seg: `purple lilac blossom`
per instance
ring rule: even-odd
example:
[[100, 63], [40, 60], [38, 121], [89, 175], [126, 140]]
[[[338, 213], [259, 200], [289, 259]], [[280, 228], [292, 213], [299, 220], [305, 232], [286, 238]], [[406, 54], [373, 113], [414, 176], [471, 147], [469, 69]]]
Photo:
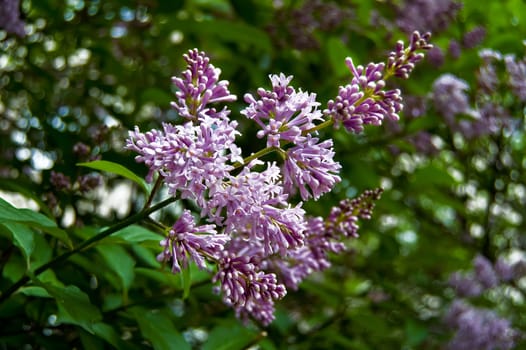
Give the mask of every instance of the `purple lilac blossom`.
[[381, 125], [385, 117], [394, 120], [399, 120], [399, 113], [402, 109], [402, 99], [399, 89], [385, 90], [385, 80], [392, 75], [405, 79], [412, 72], [415, 63], [423, 58], [423, 54], [415, 51], [420, 50], [428, 50], [433, 46], [429, 44], [430, 33], [422, 35], [416, 31], [411, 34], [409, 47], [405, 48], [403, 42], [399, 41], [394, 51], [390, 53], [386, 64], [382, 63], [370, 63], [365, 67], [360, 65], [355, 66], [351, 58], [347, 58], [345, 62], [353, 76], [350, 83], [345, 86], [340, 86], [338, 94], [334, 100], [329, 100], [323, 113], [333, 118], [336, 128], [341, 124], [350, 132], [358, 133], [363, 131], [363, 125]]
[[303, 232], [305, 228], [305, 213], [300, 204], [293, 206], [286, 201], [287, 197], [280, 182], [280, 169], [274, 164], [269, 164], [266, 170], [259, 172], [252, 171], [251, 167], [262, 162], [253, 162], [247, 166], [236, 176], [230, 176], [229, 181], [219, 188], [212, 191], [207, 207], [210, 218], [225, 227], [225, 233], [234, 235], [239, 234], [247, 236], [247, 239], [260, 244], [265, 254], [284, 253], [289, 249], [293, 249], [303, 244]]
[[511, 90], [516, 97], [522, 102], [526, 102], [526, 60], [520, 60], [516, 59], [514, 55], [507, 55], [503, 57], [506, 66], [506, 70], [508, 74], [508, 80]]
[[443, 65], [445, 61], [445, 57], [444, 53], [442, 49], [436, 46], [435, 46], [428, 51], [427, 56], [427, 61], [433, 66], [438, 68], [439, 67]]
[[340, 164], [334, 160], [333, 142], [329, 139], [321, 142], [317, 139], [308, 134], [305, 140], [297, 143], [294, 147], [287, 149], [284, 164], [282, 169], [283, 173], [283, 184], [286, 193], [295, 193], [298, 187], [302, 199], [306, 200], [312, 197], [317, 200], [321, 195], [332, 190], [335, 184], [342, 180], [338, 175], [341, 168]]
[[225, 252], [218, 264], [218, 272], [213, 278], [213, 282], [219, 282], [220, 286], [216, 289], [222, 292], [223, 300], [226, 304], [234, 308], [237, 317], [246, 320], [251, 316], [266, 326], [272, 322], [274, 318], [274, 302], [283, 298], [286, 294], [286, 290], [284, 285], [278, 283], [276, 275], [272, 273], [265, 273], [258, 270], [258, 262], [248, 256], [242, 256], [234, 257]]
[[292, 76], [278, 75], [270, 75], [270, 79], [272, 84], [272, 90], [270, 91], [260, 88], [257, 92], [259, 99], [254, 98], [251, 94], [245, 94], [245, 100], [249, 105], [240, 112], [249, 119], [254, 120], [262, 129], [256, 134], [260, 138], [267, 137], [267, 147], [280, 147], [280, 141], [296, 143], [300, 142], [304, 140], [304, 133], [315, 126], [314, 121], [322, 119], [322, 113], [316, 108], [320, 105], [316, 100], [316, 95], [307, 93], [300, 90], [296, 92], [294, 88], [289, 85], [292, 78]]
[[206, 190], [218, 185], [219, 181], [226, 177], [234, 167], [226, 162], [241, 161], [235, 141], [237, 122], [202, 115], [200, 125], [195, 125], [190, 121], [182, 125], [163, 124], [163, 131], [153, 130], [142, 134], [136, 126], [135, 131], [130, 131], [126, 146], [127, 149], [137, 152], [136, 161], [145, 163], [149, 169], [147, 181], [151, 182], [155, 173], [158, 172], [163, 178], [168, 187], [170, 195], [180, 191], [182, 198], [193, 198], [203, 208], [206, 204]]
[[414, 70], [415, 64], [424, 58], [424, 54], [416, 51], [421, 50], [430, 50], [433, 46], [429, 42], [431, 34], [428, 32], [422, 35], [417, 31], [415, 31], [411, 34], [409, 46], [405, 49], [404, 42], [400, 40], [396, 43], [395, 50], [389, 53], [387, 64], [387, 71], [397, 77], [404, 79], [408, 79], [410, 73]]
[[376, 189], [366, 191], [356, 198], [344, 200], [336, 207], [332, 208], [330, 214], [325, 220], [320, 217], [309, 218], [306, 225], [304, 245], [294, 250], [289, 251], [288, 255], [274, 256], [270, 257], [269, 264], [283, 280], [286, 286], [296, 290], [303, 279], [310, 274], [316, 271], [321, 271], [331, 266], [327, 253], [340, 253], [346, 249], [342, 239], [349, 237], [357, 237], [359, 228], [357, 223], [358, 219], [370, 219], [374, 205], [373, 201], [379, 200], [383, 189]]
[[351, 58], [347, 58], [346, 63], [353, 75], [351, 83], [345, 86], [340, 86], [338, 94], [335, 100], [330, 100], [327, 104], [327, 108], [323, 113], [333, 117], [337, 126], [341, 123], [349, 132], [358, 133], [363, 131], [363, 125], [381, 125], [385, 116], [395, 120], [399, 120], [398, 113], [402, 108], [400, 92], [398, 89], [383, 91], [385, 84], [383, 77], [383, 73], [385, 64], [381, 63], [377, 64], [371, 63], [366, 67], [360, 66], [355, 67]]
[[479, 55], [483, 61], [477, 73], [477, 81], [479, 86], [484, 93], [489, 94], [494, 93], [497, 89], [500, 83], [497, 74], [495, 66], [492, 62], [496, 60], [493, 56], [488, 55], [489, 52], [486, 50], [479, 52]]
[[183, 55], [188, 65], [186, 70], [182, 73], [182, 78], [173, 76], [172, 81], [179, 91], [175, 93], [178, 101], [172, 102], [172, 105], [181, 116], [191, 120], [195, 120], [199, 118], [204, 114], [212, 117], [216, 115], [225, 113], [225, 110], [218, 112], [213, 108], [206, 107], [209, 104], [220, 102], [231, 102], [236, 100], [236, 96], [231, 94], [228, 89], [228, 81], [224, 80], [219, 81], [219, 77], [221, 70], [209, 63], [210, 59], [206, 56], [204, 52], [199, 52], [196, 48]]
[[447, 345], [447, 349], [454, 350], [476, 349], [479, 350], [492, 350], [497, 349], [504, 350], [513, 349], [515, 345], [515, 341], [519, 334], [512, 326], [510, 321], [504, 318], [500, 318], [495, 312], [489, 310], [473, 307], [461, 301], [455, 301], [450, 307], [445, 317], [445, 321], [448, 326], [456, 332]]
[[188, 267], [188, 257], [195, 262], [198, 267], [202, 269], [206, 269], [206, 259], [216, 260], [220, 258], [224, 249], [224, 245], [228, 242], [229, 238], [227, 235], [217, 233], [215, 225], [207, 225], [197, 226], [193, 217], [189, 210], [184, 210], [182, 214], [170, 230], [167, 238], [163, 239], [160, 243], [164, 250], [157, 256], [157, 260], [164, 262], [172, 261], [172, 272], [176, 273], [180, 272], [182, 268]]
[[5, 30], [9, 33], [15, 34], [20, 37], [24, 37], [26, 35], [24, 27], [25, 23], [20, 19], [20, 0], [0, 0], [0, 28]]

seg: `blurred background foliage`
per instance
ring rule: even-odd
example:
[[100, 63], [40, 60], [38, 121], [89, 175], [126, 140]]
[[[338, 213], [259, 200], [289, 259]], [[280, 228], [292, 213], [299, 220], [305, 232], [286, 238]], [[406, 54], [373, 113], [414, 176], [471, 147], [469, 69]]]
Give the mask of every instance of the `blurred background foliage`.
[[[314, 215], [325, 215], [337, 201], [377, 186], [386, 189], [371, 221], [362, 226], [359, 238], [349, 243], [350, 252], [333, 258], [333, 268], [310, 278], [278, 304], [277, 320], [266, 330], [243, 326], [212, 292], [208, 277], [193, 270], [191, 294], [184, 301], [181, 279], [160, 268], [154, 257], [159, 248], [154, 235], [137, 226], [69, 259], [62, 266], [41, 275], [45, 293], [28, 286], [0, 307], [0, 348], [49, 349], [89, 348], [226, 349], [427, 349], [443, 348], [456, 334], [444, 317], [458, 294], [448, 281], [455, 271], [471, 271], [474, 257], [482, 256], [493, 264], [501, 259], [514, 266], [518, 276], [469, 299], [471, 304], [489, 309], [512, 323], [517, 349], [525, 346], [521, 332], [526, 330], [524, 295], [526, 284], [520, 270], [526, 246], [524, 217], [526, 204], [524, 100], [513, 96], [505, 84], [489, 93], [482, 91], [479, 79], [484, 62], [479, 53], [486, 48], [523, 58], [526, 34], [526, 4], [520, 0], [464, 1], [386, 0], [382, 1], [196, 0], [88, 1], [22, 0], [19, 7], [26, 34], [0, 22], [0, 98], [0, 188], [3, 197], [29, 199], [25, 205], [55, 219], [75, 245], [99, 229], [141, 209], [146, 198], [127, 181], [75, 165], [80, 162], [101, 159], [118, 162], [143, 177], [147, 170], [122, 149], [128, 131], [138, 124], [143, 131], [178, 119], [169, 102], [174, 98], [171, 77], [184, 69], [182, 54], [195, 47], [208, 53], [239, 100], [231, 107], [244, 135], [238, 139], [246, 156], [264, 145], [254, 139], [255, 125], [244, 121], [238, 112], [244, 107], [243, 94], [269, 85], [268, 74], [281, 72], [294, 76], [293, 86], [316, 93], [323, 106], [350, 77], [344, 58], [350, 56], [357, 65], [383, 61], [398, 39], [406, 40], [412, 30], [432, 31], [435, 48], [406, 81], [388, 81], [401, 88], [406, 104], [401, 121], [368, 128], [361, 135], [350, 135], [341, 130], [323, 132], [325, 137], [333, 136], [343, 179], [334, 192], [304, 206]], [[11, 238], [9, 225], [0, 225], [0, 282], [3, 291], [25, 273], [66, 249], [59, 239], [31, 231], [31, 250]], [[448, 120], [433, 101], [434, 83], [444, 73], [453, 74], [470, 86], [465, 92], [472, 110], [482, 110], [484, 96], [506, 110], [508, 120], [477, 134], [476, 118], [464, 112]], [[501, 79], [508, 79], [502, 67]]]

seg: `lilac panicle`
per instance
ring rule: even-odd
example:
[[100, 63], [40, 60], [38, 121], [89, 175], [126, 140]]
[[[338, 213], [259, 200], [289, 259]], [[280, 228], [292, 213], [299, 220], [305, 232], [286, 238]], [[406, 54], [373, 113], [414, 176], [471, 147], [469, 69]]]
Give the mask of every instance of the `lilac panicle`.
[[265, 273], [258, 270], [258, 263], [252, 258], [248, 256], [233, 257], [226, 253], [219, 261], [217, 274], [213, 278], [213, 282], [220, 282], [219, 290], [222, 292], [223, 300], [229, 306], [233, 307], [238, 317], [247, 320], [250, 316], [267, 326], [274, 318], [274, 301], [281, 299], [286, 295], [286, 290], [284, 285], [278, 283], [276, 275], [272, 273]]
[[402, 78], [407, 78], [413, 69], [415, 64], [423, 58], [423, 54], [416, 51], [429, 49], [433, 46], [429, 44], [430, 33], [422, 35], [416, 31], [411, 35], [409, 47], [405, 48], [403, 42], [398, 42], [395, 51], [389, 54], [387, 65], [383, 63], [370, 63], [365, 67], [360, 65], [355, 66], [351, 58], [346, 59], [346, 63], [353, 76], [350, 83], [345, 86], [340, 86], [338, 94], [335, 99], [329, 101], [323, 113], [333, 118], [337, 126], [341, 123], [349, 132], [358, 133], [363, 131], [363, 125], [381, 125], [385, 117], [394, 120], [399, 120], [399, 113], [403, 107], [400, 89], [385, 90], [385, 80], [393, 75]]
[[484, 39], [486, 35], [486, 30], [485, 28], [481, 26], [477, 26], [470, 31], [465, 34], [462, 39], [462, 43], [464, 47], [469, 49], [478, 46]]
[[130, 131], [126, 146], [127, 149], [137, 152], [136, 161], [145, 163], [149, 170], [147, 181], [151, 182], [155, 173], [157, 172], [163, 177], [171, 195], [179, 191], [182, 197], [196, 200], [201, 207], [205, 207], [206, 201], [205, 195], [207, 189], [214, 186], [234, 168], [227, 162], [239, 160], [239, 156], [235, 141], [237, 122], [220, 119], [203, 115], [200, 123], [196, 126], [191, 122], [180, 125], [163, 124], [163, 130], [152, 130], [143, 134], [136, 126], [135, 131]]
[[448, 284], [454, 289], [456, 295], [460, 297], [476, 297], [482, 294], [483, 290], [483, 286], [475, 279], [473, 275], [463, 274], [459, 272], [454, 272], [449, 278]]
[[285, 159], [283, 167], [283, 185], [287, 193], [295, 193], [298, 187], [302, 199], [306, 200], [312, 197], [317, 200], [322, 194], [331, 191], [335, 184], [342, 181], [338, 174], [342, 166], [334, 160], [334, 153], [332, 140], [328, 140], [318, 143], [319, 139], [307, 134], [307, 138], [286, 151]]
[[433, 84], [433, 101], [438, 112], [442, 114], [448, 123], [452, 122], [454, 117], [460, 114], [468, 114], [471, 110], [468, 97], [466, 91], [469, 91], [469, 85], [464, 81], [451, 74], [444, 74], [437, 78]]
[[229, 238], [227, 235], [217, 233], [214, 225], [208, 225], [196, 226], [195, 221], [189, 210], [184, 210], [181, 216], [172, 227], [167, 238], [163, 239], [160, 243], [164, 250], [156, 257], [160, 261], [165, 262], [172, 261], [172, 272], [177, 273], [188, 266], [188, 258], [194, 261], [199, 268], [206, 269], [206, 259], [219, 259], [224, 249], [224, 245], [228, 242]]
[[444, 0], [404, 0], [398, 10], [397, 19], [396, 23], [401, 30], [407, 33], [411, 33], [415, 30], [437, 33], [446, 29], [452, 21], [456, 18], [459, 11], [462, 7], [462, 2], [458, 1]]
[[184, 117], [191, 120], [197, 120], [204, 114], [212, 117], [218, 114], [215, 109], [206, 105], [219, 102], [231, 102], [236, 100], [236, 96], [231, 94], [228, 89], [228, 81], [224, 80], [219, 81], [220, 69], [215, 67], [209, 63], [210, 59], [206, 56], [204, 52], [199, 52], [196, 48], [183, 55], [188, 65], [186, 70], [182, 73], [182, 77], [173, 77], [172, 81], [178, 89], [176, 93], [177, 101], [172, 102], [172, 106], [176, 109], [180, 116]]
[[359, 218], [368, 220], [370, 219], [375, 205], [374, 201], [378, 200], [383, 192], [383, 189], [378, 188], [374, 190], [366, 190], [359, 196], [353, 199], [346, 199], [341, 201], [338, 206], [333, 207], [327, 219], [327, 230], [331, 236], [336, 237], [341, 235], [345, 237], [358, 237], [358, 227], [357, 222]]
[[262, 129], [256, 134], [260, 138], [267, 137], [267, 147], [280, 147], [280, 141], [283, 141], [296, 143], [304, 139], [302, 134], [315, 126], [314, 121], [322, 119], [322, 113], [316, 108], [320, 105], [316, 100], [316, 95], [300, 91], [296, 91], [290, 84], [292, 76], [287, 77], [283, 74], [278, 75], [270, 75], [270, 79], [272, 84], [272, 90], [270, 91], [259, 88], [257, 92], [259, 100], [250, 94], [245, 94], [245, 101], [249, 104], [241, 113], [250, 119], [254, 120]]
[[358, 226], [357, 222], [359, 218], [364, 219], [370, 219], [374, 205], [373, 201], [378, 200], [383, 190], [376, 189], [366, 191], [356, 198], [342, 201], [338, 207], [333, 207], [328, 217], [324, 220], [320, 217], [308, 218], [305, 232], [304, 245], [296, 249], [290, 251], [285, 255], [278, 255], [270, 257], [269, 263], [283, 280], [287, 287], [295, 289], [304, 278], [315, 271], [320, 271], [329, 267], [328, 253], [338, 253], [345, 250], [344, 238], [351, 237], [357, 237]]
[[389, 72], [397, 77], [404, 79], [408, 79], [409, 75], [415, 67], [415, 64], [424, 58], [424, 54], [416, 51], [425, 50], [429, 50], [433, 47], [429, 42], [431, 35], [429, 32], [422, 35], [417, 31], [414, 31], [411, 36], [409, 45], [406, 49], [402, 40], [398, 41], [394, 50], [389, 54], [387, 64], [387, 69]]

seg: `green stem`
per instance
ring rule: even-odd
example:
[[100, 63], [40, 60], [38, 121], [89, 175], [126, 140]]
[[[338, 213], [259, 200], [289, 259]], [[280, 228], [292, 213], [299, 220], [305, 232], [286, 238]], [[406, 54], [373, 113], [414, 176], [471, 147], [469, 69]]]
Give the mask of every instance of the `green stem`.
[[239, 163], [239, 162], [234, 165], [234, 169], [237, 169], [247, 164], [251, 161], [272, 152], [276, 151], [279, 148], [273, 147], [267, 147], [245, 158], [244, 159], [242, 163]]
[[[88, 248], [95, 243], [128, 226], [144, 219], [150, 214], [176, 201], [176, 197], [171, 197], [130, 217], [114, 225], [85, 241], [72, 250], [66, 252], [61, 255], [57, 256], [48, 262], [34, 270], [30, 275], [36, 277], [48, 269], [53, 267], [65, 261], [71, 256]], [[31, 277], [26, 274], [0, 295], [0, 304], [4, 302], [10, 296], [20, 288], [30, 281]]]

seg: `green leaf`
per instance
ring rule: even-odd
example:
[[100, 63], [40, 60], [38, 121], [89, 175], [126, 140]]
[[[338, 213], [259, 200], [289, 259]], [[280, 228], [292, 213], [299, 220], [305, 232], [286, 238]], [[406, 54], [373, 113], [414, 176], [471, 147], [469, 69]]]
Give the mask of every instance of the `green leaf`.
[[129, 345], [124, 342], [121, 338], [119, 334], [115, 331], [113, 327], [105, 323], [100, 322], [100, 323], [93, 324], [92, 328], [95, 334], [99, 337], [118, 349], [129, 349]]
[[91, 304], [88, 296], [77, 287], [72, 285], [64, 287], [57, 286], [47, 283], [37, 282], [41, 287], [45, 288], [50, 295], [56, 300], [59, 309], [58, 316], [58, 322], [78, 325], [87, 331], [94, 334], [93, 325], [101, 320], [102, 316], [98, 308]]
[[91, 162], [77, 163], [77, 165], [107, 172], [119, 175], [124, 177], [135, 182], [147, 193], [148, 191], [148, 186], [144, 179], [141, 178], [134, 173], [130, 170], [123, 166], [117, 163], [112, 162], [103, 160], [96, 160]]
[[250, 44], [267, 52], [272, 52], [272, 43], [267, 33], [260, 29], [241, 22], [234, 22], [226, 20], [217, 20], [209, 19], [201, 21], [188, 20], [184, 20], [174, 17], [174, 20], [169, 22], [165, 29], [171, 30], [178, 29], [186, 33], [194, 33], [198, 35], [210, 37], [214, 36], [219, 39], [228, 42], [232, 42], [238, 44], [243, 43]]
[[1, 224], [0, 225], [6, 229], [10, 232], [12, 236], [13, 244], [19, 248], [25, 258], [28, 270], [30, 266], [30, 257], [32, 253], [35, 246], [34, 237], [34, 232], [30, 228], [25, 225], [20, 224], [16, 223], [8, 223], [10, 222]]
[[242, 326], [237, 321], [231, 321], [233, 322], [224, 323], [214, 328], [210, 333], [208, 339], [201, 349], [204, 350], [241, 350], [246, 348], [251, 345], [255, 345], [255, 341], [256, 341], [263, 336], [254, 331]]
[[18, 290], [18, 292], [27, 296], [31, 296], [45, 298], [49, 298], [53, 297], [47, 292], [47, 290], [42, 287], [38, 286], [26, 286], [28, 287], [23, 287]]
[[342, 77], [350, 74], [349, 70], [345, 62], [346, 57], [351, 57], [351, 52], [347, 48], [340, 38], [330, 37], [327, 42], [327, 53], [332, 67], [334, 72], [337, 77]]
[[126, 291], [130, 288], [135, 276], [134, 271], [135, 261], [123, 247], [116, 245], [109, 245], [104, 244], [96, 246], [96, 248], [105, 260], [107, 265], [119, 278], [122, 288]]
[[59, 239], [69, 247], [72, 248], [72, 244], [66, 232], [58, 227], [54, 221], [48, 217], [42, 214], [29, 209], [22, 208], [20, 209], [13, 206], [2, 198], [0, 198], [0, 222], [4, 223], [8, 222], [13, 223], [20, 223], [28, 226], [37, 228]]
[[184, 338], [174, 326], [170, 318], [169, 318], [160, 312], [148, 310], [136, 307], [130, 310], [137, 321], [142, 334], [152, 345], [155, 350], [168, 350], [172, 349], [185, 350], [190, 350], [191, 348]]
[[151, 231], [143, 227], [136, 225], [132, 225], [118, 231], [107, 238], [105, 242], [108, 242], [137, 243], [148, 241], [152, 241], [156, 242], [156, 245], [159, 246], [158, 242], [162, 239], [162, 236]]

